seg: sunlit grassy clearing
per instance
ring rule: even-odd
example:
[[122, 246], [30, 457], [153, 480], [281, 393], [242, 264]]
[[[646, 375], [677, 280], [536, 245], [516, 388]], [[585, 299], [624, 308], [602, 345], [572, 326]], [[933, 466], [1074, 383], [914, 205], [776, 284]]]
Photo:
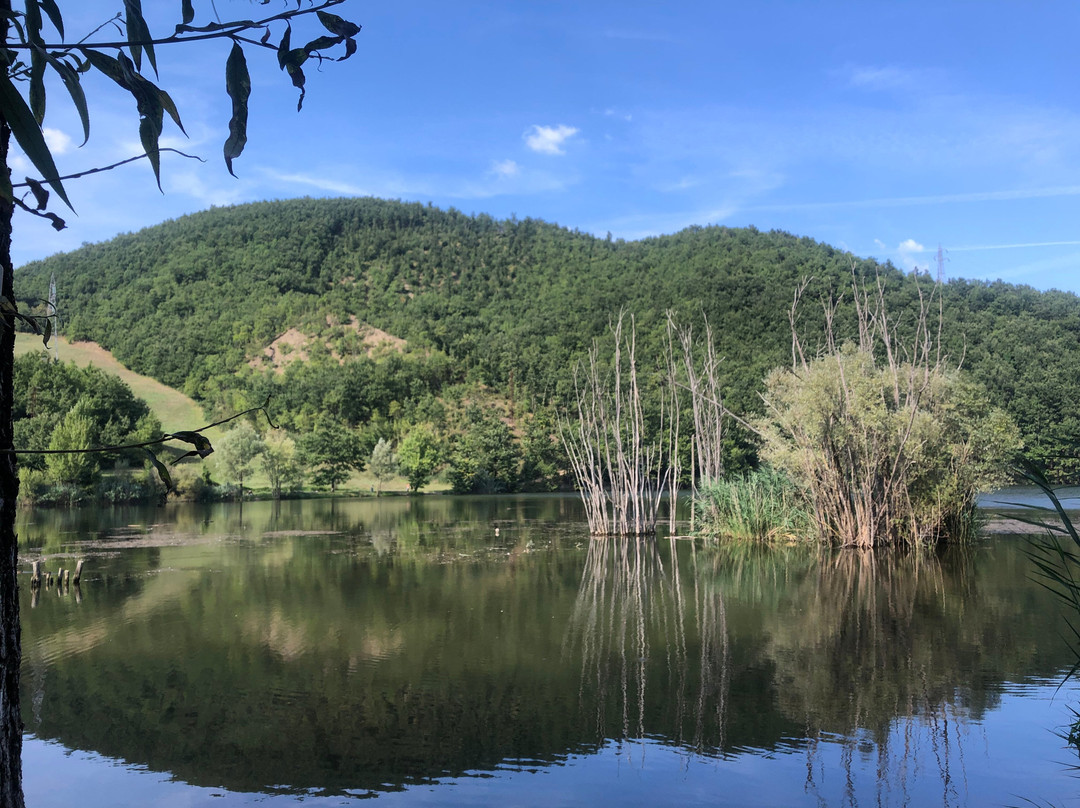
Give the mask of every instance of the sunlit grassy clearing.
[[[206, 424], [206, 417], [201, 407], [193, 400], [182, 393], [155, 380], [131, 371], [115, 359], [110, 352], [91, 342], [68, 342], [65, 338], [54, 336], [49, 344], [55, 342], [60, 361], [72, 362], [81, 367], [92, 365], [119, 377], [130, 386], [136, 396], [145, 400], [166, 431], [197, 428]], [[15, 346], [16, 356], [44, 350], [40, 339], [30, 335], [18, 335]]]

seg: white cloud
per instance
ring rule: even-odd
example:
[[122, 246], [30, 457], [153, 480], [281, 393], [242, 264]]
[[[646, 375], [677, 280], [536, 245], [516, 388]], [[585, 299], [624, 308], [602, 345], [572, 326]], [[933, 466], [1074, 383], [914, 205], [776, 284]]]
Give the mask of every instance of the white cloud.
[[918, 266], [918, 257], [922, 254], [926, 252], [926, 247], [913, 239], [909, 238], [899, 244], [896, 251], [899, 263], [906, 270], [910, 270]]
[[501, 178], [508, 178], [516, 176], [520, 174], [520, 167], [512, 158], [500, 161], [496, 161], [492, 167], [492, 172], [497, 176]]
[[43, 132], [46, 143], [49, 149], [54, 156], [63, 154], [69, 151], [73, 140], [65, 133], [60, 130], [48, 127], [44, 127]]
[[560, 125], [553, 127], [535, 125], [522, 134], [527, 146], [534, 151], [545, 154], [554, 155], [566, 154], [563, 148], [564, 143], [580, 131], [575, 127]]

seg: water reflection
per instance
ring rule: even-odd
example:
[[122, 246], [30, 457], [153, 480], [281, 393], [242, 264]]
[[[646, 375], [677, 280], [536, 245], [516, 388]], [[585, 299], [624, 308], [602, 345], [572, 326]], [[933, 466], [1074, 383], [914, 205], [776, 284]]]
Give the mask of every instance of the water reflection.
[[[697, 555], [691, 556], [691, 587], [683, 587], [675, 539], [668, 539], [669, 563], [665, 564], [655, 538], [629, 539], [601, 537], [590, 542], [568, 636], [569, 655], [580, 657], [581, 675], [579, 702], [583, 710], [594, 709], [596, 732], [602, 736], [613, 725], [618, 726], [618, 740], [645, 738], [649, 733], [646, 717], [658, 711], [670, 717], [668, 741], [701, 752], [715, 752], [723, 749], [728, 689], [729, 647], [722, 591], [696, 575]], [[661, 686], [649, 688], [651, 670], [660, 670]], [[646, 710], [647, 698], [661, 701], [652, 712]]]
[[[801, 548], [710, 547], [683, 540], [589, 540], [573, 500], [559, 497], [261, 503], [98, 515], [92, 529], [69, 514], [37, 514], [19, 532], [26, 557], [89, 556], [80, 592], [42, 590], [33, 609], [24, 586], [24, 721], [36, 737], [163, 772], [197, 786], [304, 796], [391, 792], [473, 773], [571, 766], [609, 759], [613, 742], [667, 749], [729, 773], [712, 784], [741, 805], [783, 772], [786, 803], [961, 804], [1001, 769], [1002, 739], [980, 733], [1012, 684], [1053, 677], [1072, 660], [1052, 619], [1054, 599], [1027, 580], [1028, 566], [1020, 545], [1003, 540], [945, 556], [819, 555]], [[1030, 768], [1036, 744], [1008, 751]], [[732, 779], [751, 760], [758, 779]], [[1018, 783], [1010, 793], [1041, 794]]]

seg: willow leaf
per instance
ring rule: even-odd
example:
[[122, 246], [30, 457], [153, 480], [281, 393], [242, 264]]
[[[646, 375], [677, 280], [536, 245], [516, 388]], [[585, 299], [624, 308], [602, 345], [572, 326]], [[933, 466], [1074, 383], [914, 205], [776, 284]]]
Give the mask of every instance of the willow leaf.
[[151, 35], [142, 13], [141, 0], [124, 0], [127, 35], [129, 46], [136, 68], [141, 70], [141, 55], [144, 50], [153, 70], [157, 74], [156, 59]]
[[[69, 208], [73, 208], [60, 179], [52, 154], [44, 138], [42, 131], [29, 107], [6, 73], [0, 71], [0, 107], [4, 110], [7, 121], [15, 138], [19, 145], [38, 171]], [[0, 194], [6, 190], [9, 200], [12, 196], [9, 178], [6, 182], [7, 189], [0, 187]]]
[[39, 0], [41, 8], [45, 11], [59, 35], [62, 41], [65, 37], [63, 21], [62, 15], [54, 0]]
[[90, 132], [90, 125], [87, 101], [80, 82], [78, 71], [60, 59], [48, 55], [48, 60], [50, 65], [61, 79], [71, 98], [73, 103], [79, 114], [84, 134], [84, 140], [81, 145], [85, 145], [88, 140]]
[[166, 487], [167, 492], [172, 491], [175, 487], [171, 475], [166, 467], [156, 456], [151, 450], [147, 449], [146, 450], [152, 464], [157, 472], [161, 480]]
[[342, 38], [353, 37], [361, 31], [361, 26], [346, 20], [336, 15], [320, 10], [316, 12], [320, 21], [328, 31]]
[[238, 42], [234, 42], [226, 66], [226, 90], [232, 102], [232, 114], [229, 124], [229, 136], [224, 145], [224, 157], [229, 173], [235, 176], [232, 165], [232, 160], [242, 154], [247, 141], [248, 100], [250, 95], [251, 83], [244, 53]]

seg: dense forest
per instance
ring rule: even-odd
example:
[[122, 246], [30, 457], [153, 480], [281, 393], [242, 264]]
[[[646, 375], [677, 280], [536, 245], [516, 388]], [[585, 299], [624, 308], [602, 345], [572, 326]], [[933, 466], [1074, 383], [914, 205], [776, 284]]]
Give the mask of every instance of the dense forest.
[[[817, 298], [843, 295], [836, 316], [838, 333], [855, 320], [849, 298], [852, 275], [884, 281], [890, 311], [912, 318], [921, 296], [932, 294], [931, 281], [780, 231], [697, 226], [675, 234], [630, 242], [596, 237], [533, 219], [500, 220], [417, 204], [362, 198], [265, 202], [206, 211], [25, 266], [17, 274], [20, 298], [44, 298], [55, 275], [63, 330], [70, 338], [95, 340], [131, 368], [185, 391], [215, 411], [234, 410], [273, 397], [273, 409], [287, 427], [306, 428], [323, 409], [350, 426], [399, 421], [436, 423], [444, 416], [447, 390], [482, 389], [499, 397], [509, 414], [565, 401], [571, 386], [571, 368], [622, 309], [635, 315], [641, 356], [660, 362], [666, 312], [673, 308], [686, 323], [709, 319], [723, 363], [726, 403], [736, 412], [756, 412], [767, 371], [792, 360], [789, 312], [794, 291], [804, 279], [813, 278], [798, 314], [800, 328], [811, 344], [825, 317]], [[943, 347], [954, 363], [963, 365], [1018, 422], [1029, 453], [1071, 477], [1080, 472], [1080, 431], [1075, 404], [1080, 398], [1080, 301], [1072, 294], [1007, 284], [951, 280], [940, 291]], [[277, 367], [263, 355], [286, 332], [302, 334], [304, 361]], [[734, 459], [753, 457], [751, 441], [735, 440], [729, 448]], [[392, 340], [374, 345], [363, 338], [367, 328], [382, 329]], [[277, 356], [287, 360], [291, 345], [278, 345]]]

